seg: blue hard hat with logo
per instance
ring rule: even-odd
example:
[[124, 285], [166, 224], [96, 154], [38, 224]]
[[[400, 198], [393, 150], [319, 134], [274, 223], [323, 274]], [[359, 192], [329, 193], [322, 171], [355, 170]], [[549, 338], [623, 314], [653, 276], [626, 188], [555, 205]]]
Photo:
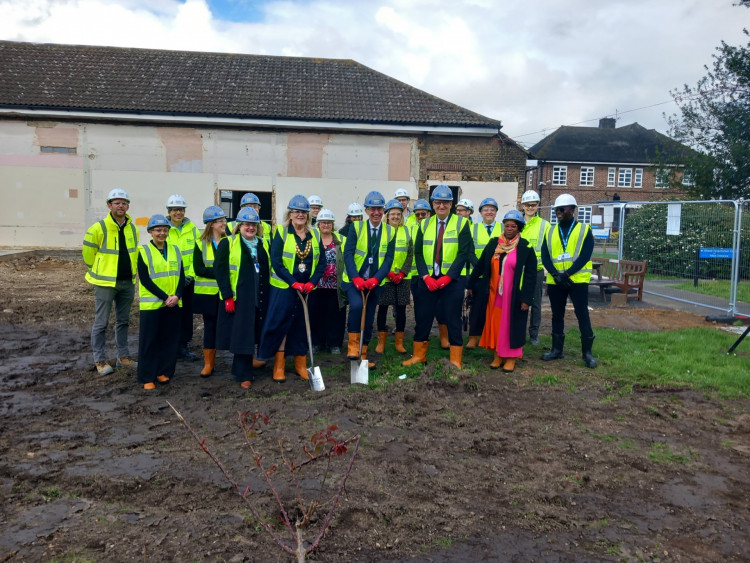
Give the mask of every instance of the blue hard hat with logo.
[[237, 215], [235, 219], [237, 223], [259, 223], [260, 219], [258, 214], [256, 210], [250, 207], [246, 207], [241, 209]]
[[508, 211], [503, 218], [503, 222], [510, 220], [514, 220], [521, 225], [525, 225], [526, 221], [522, 213], [515, 209], [511, 209], [513, 210]]
[[385, 207], [385, 211], [386, 213], [392, 209], [396, 209], [400, 211], [403, 211], [403, 207], [401, 203], [396, 199], [391, 199], [386, 203]]
[[373, 207], [384, 207], [386, 203], [384, 197], [380, 192], [376, 191], [370, 191], [366, 196], [364, 202], [364, 208]]
[[170, 223], [164, 215], [160, 214], [154, 214], [149, 220], [147, 224], [147, 231], [149, 231], [156, 227], [163, 226], [170, 227]]
[[260, 205], [260, 201], [258, 197], [253, 193], [245, 193], [241, 199], [240, 203], [241, 207], [244, 207], [251, 204], [255, 204]]
[[421, 210], [430, 212], [432, 209], [429, 203], [424, 199], [418, 199], [415, 203], [413, 207], [413, 211], [416, 211]]
[[291, 198], [288, 205], [287, 209], [291, 210], [295, 210], [309, 212], [310, 208], [309, 202], [305, 196], [298, 194]]
[[494, 206], [497, 211], [499, 208], [499, 206], [497, 202], [494, 198], [489, 197], [482, 200], [479, 207], [479, 211], [481, 212], [482, 208], [487, 205], [489, 205]]
[[203, 222], [206, 223], [222, 218], [226, 218], [226, 214], [222, 208], [218, 206], [209, 206], [204, 210], [203, 215]]
[[453, 195], [452, 191], [449, 186], [442, 184], [437, 186], [436, 186], [431, 195], [431, 201], [453, 201]]

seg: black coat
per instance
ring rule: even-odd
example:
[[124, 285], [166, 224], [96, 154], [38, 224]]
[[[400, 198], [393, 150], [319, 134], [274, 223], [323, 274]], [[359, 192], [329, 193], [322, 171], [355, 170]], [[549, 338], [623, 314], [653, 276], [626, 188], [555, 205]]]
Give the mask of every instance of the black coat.
[[235, 314], [226, 313], [223, 301], [219, 307], [217, 334], [217, 349], [228, 350], [234, 354], [255, 355], [255, 345], [260, 337], [260, 330], [267, 305], [267, 299], [269, 292], [269, 260], [262, 242], [258, 244], [258, 260], [261, 274], [257, 273], [249, 250], [242, 241], [237, 241], [241, 246], [241, 257], [236, 290], [236, 296], [232, 291], [229, 274], [229, 238], [223, 238], [215, 252], [214, 271], [222, 299], [235, 297]]
[[[521, 311], [521, 303], [532, 304], [537, 275], [537, 261], [535, 251], [530, 248], [527, 240], [521, 238], [516, 248], [517, 257], [511, 301], [510, 336], [510, 348], [520, 348], [526, 343], [526, 329], [528, 317], [528, 311]], [[469, 281], [468, 288], [478, 292], [482, 289], [485, 296], [489, 292], [490, 278], [492, 270], [491, 263], [499, 238], [494, 236], [488, 242], [472, 271]], [[489, 299], [495, 299], [495, 295], [490, 295]], [[486, 304], [476, 304], [474, 305], [486, 306]], [[523, 287], [520, 286], [523, 278]]]

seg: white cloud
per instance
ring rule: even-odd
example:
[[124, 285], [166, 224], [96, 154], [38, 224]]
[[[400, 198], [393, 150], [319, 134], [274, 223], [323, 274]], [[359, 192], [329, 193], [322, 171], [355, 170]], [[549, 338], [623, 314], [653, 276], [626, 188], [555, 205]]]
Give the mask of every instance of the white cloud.
[[[604, 3], [587, 0], [471, 0], [463, 2], [448, 0], [355, 0], [267, 1], [260, 10], [265, 16], [263, 22], [231, 23], [216, 17], [208, 0], [0, 0], [0, 35], [2, 39], [353, 59], [416, 87], [503, 122], [505, 132], [528, 144], [540, 139], [541, 133], [520, 138], [524, 134], [670, 100], [669, 90], [697, 81], [722, 38], [731, 44], [747, 43], [741, 29], [750, 22], [750, 9], [732, 6], [734, 0], [610, 0]], [[620, 124], [635, 122], [665, 131], [662, 113], [675, 111], [674, 104], [623, 114]]]

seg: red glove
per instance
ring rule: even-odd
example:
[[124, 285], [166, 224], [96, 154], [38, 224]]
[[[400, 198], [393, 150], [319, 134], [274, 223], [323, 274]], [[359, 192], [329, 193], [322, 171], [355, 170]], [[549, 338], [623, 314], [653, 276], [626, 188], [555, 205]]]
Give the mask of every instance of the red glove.
[[365, 289], [372, 291], [376, 286], [377, 287], [379, 283], [378, 279], [374, 277], [372, 277], [365, 281], [364, 286], [365, 284]]
[[315, 285], [314, 284], [310, 282], [306, 282], [304, 285], [304, 290], [303, 290], [305, 294], [309, 294], [315, 287]]
[[361, 277], [355, 277], [352, 281], [353, 284], [358, 291], [363, 291], [365, 288], [365, 280]]
[[438, 288], [437, 281], [433, 278], [430, 275], [423, 279], [423, 280], [428, 290], [432, 292], [436, 291]]
[[396, 280], [397, 274], [393, 272], [389, 272], [387, 273], [387, 277], [391, 282], [398, 283], [394, 280]]
[[403, 272], [401, 272], [395, 275], [396, 279], [394, 280], [393, 280], [395, 284], [399, 284], [404, 279], [405, 275]]
[[447, 286], [452, 280], [452, 278], [447, 275], [442, 276], [436, 280], [437, 286], [440, 290], [441, 289]]
[[235, 302], [234, 298], [228, 298], [224, 300], [225, 310], [228, 314], [234, 314], [235, 312]]
[[291, 285], [291, 287], [294, 289], [300, 292], [304, 292], [305, 285], [300, 282], [296, 282]]

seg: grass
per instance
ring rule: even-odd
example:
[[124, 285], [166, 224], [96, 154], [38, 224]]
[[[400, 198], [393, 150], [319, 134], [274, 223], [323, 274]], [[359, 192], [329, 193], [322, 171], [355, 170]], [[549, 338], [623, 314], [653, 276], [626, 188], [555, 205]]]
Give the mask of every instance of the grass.
[[655, 463], [674, 464], [685, 464], [696, 456], [688, 450], [685, 454], [679, 454], [672, 452], [667, 444], [658, 442], [651, 443], [651, 447], [648, 456], [651, 461]]
[[[697, 287], [694, 287], [693, 281], [671, 284], [666, 287], [687, 291], [694, 293], [728, 299], [730, 295], [731, 283], [729, 280], [699, 280]], [[750, 286], [746, 283], [739, 283], [737, 290], [737, 300], [745, 303], [750, 302]]]

